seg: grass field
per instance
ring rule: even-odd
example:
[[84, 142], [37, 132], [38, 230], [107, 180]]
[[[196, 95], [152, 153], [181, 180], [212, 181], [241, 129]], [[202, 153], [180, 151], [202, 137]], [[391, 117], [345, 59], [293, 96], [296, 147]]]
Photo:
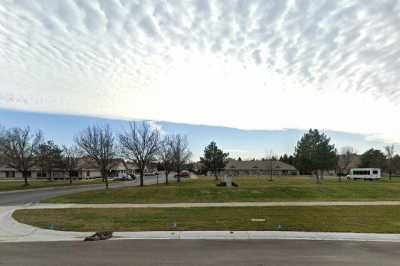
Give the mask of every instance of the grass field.
[[268, 181], [268, 177], [261, 178], [248, 177], [234, 178], [234, 181], [240, 185], [236, 188], [216, 187], [215, 182], [212, 178], [202, 178], [195, 180], [187, 180], [179, 184], [175, 183], [171, 183], [167, 186], [163, 184], [151, 186], [104, 190], [77, 193], [44, 200], [43, 202], [52, 203], [165, 203], [188, 202], [235, 202], [278, 201], [364, 201], [387, 200], [400, 200], [400, 179], [396, 178], [391, 181], [386, 180], [376, 181], [346, 181], [338, 182], [336, 178], [327, 178], [320, 184], [316, 184], [314, 179], [310, 177], [275, 177], [273, 182]]
[[[289, 231], [351, 232], [374, 233], [400, 233], [400, 206], [336, 206], [334, 207], [253, 207], [231, 208], [182, 208], [160, 209], [56, 209], [17, 210], [13, 215], [15, 219], [21, 222], [47, 229], [51, 223], [55, 230], [82, 231], [101, 231], [105, 230], [118, 231], [199, 230], [278, 230], [278, 226], [282, 225], [280, 230]], [[265, 219], [265, 221], [252, 221], [252, 219]]]
[[[36, 181], [30, 180], [28, 186], [24, 186], [24, 182], [22, 181], [0, 181], [0, 192], [3, 191], [9, 191], [18, 190], [31, 189], [42, 188], [51, 187], [70, 186], [69, 181], [70, 180], [62, 180], [52, 181], [44, 180]], [[96, 179], [94, 180], [74, 180], [72, 184], [73, 186], [77, 185], [81, 185], [96, 184], [102, 183], [101, 179]]]

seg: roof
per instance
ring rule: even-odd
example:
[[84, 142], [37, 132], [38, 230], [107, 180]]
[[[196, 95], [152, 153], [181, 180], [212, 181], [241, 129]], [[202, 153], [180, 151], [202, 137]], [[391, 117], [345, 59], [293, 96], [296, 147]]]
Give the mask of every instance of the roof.
[[[15, 171], [17, 170], [11, 167], [6, 163], [6, 159], [1, 155], [0, 156], [0, 171]], [[29, 169], [36, 172], [39, 168], [35, 166], [34, 166]]]
[[129, 162], [126, 162], [127, 169], [132, 170], [134, 170], [138, 168], [136, 164], [133, 162], [127, 161]]
[[85, 156], [80, 158], [79, 157], [77, 165], [77, 169], [98, 169], [98, 165], [97, 165], [96, 161], [88, 157]]
[[274, 160], [261, 160], [241, 161], [230, 159], [224, 169], [227, 170], [232, 170], [236, 169], [241, 170], [255, 170], [259, 169], [264, 170], [270, 170], [271, 168], [271, 162], [272, 164], [272, 169], [275, 170], [280, 170], [297, 171], [297, 169], [293, 166], [289, 164], [280, 161]]
[[[95, 170], [99, 169], [99, 167], [95, 160], [89, 157], [85, 156], [78, 159], [78, 169], [86, 169], [90, 170], [95, 169]], [[114, 170], [127, 170], [128, 168], [127, 163], [122, 159], [112, 159], [110, 165], [111, 169]]]

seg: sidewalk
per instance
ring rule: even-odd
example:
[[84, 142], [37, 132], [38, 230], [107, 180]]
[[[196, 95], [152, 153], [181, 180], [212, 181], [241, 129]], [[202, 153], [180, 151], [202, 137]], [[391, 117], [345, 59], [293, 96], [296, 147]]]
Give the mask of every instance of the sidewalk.
[[235, 202], [213, 203], [171, 203], [149, 204], [132, 204], [124, 203], [102, 204], [77, 204], [73, 203], [59, 204], [49, 204], [45, 203], [43, 204], [39, 203], [30, 205], [24, 205], [24, 209], [43, 209], [66, 208], [184, 208], [219, 207], [275, 207], [305, 206], [303, 207], [312, 206], [395, 206], [400, 205], [400, 201], [336, 201], [319, 201], [315, 202]]
[[[81, 241], [87, 236], [93, 234], [93, 232], [69, 232], [41, 229], [28, 225], [19, 223], [12, 218], [12, 213], [18, 209], [62, 208], [162, 208], [185, 207], [244, 207], [255, 206], [259, 207], [268, 206], [350, 206], [373, 205], [400, 205], [400, 201], [392, 202], [385, 202], [272, 202], [216, 203], [188, 203], [166, 204], [40, 204], [0, 207], [0, 242], [26, 242], [49, 241]], [[400, 243], [400, 234], [346, 233], [302, 232], [276, 231], [155, 231], [153, 232], [118, 232], [114, 233], [113, 240], [133, 239], [198, 239], [221, 240], [257, 240], [266, 239], [270, 240], [274, 239], [287, 240], [325, 240], [348, 241], [373, 241], [396, 242]]]
[[12, 218], [12, 213], [17, 209], [23, 209], [23, 206], [19, 207], [0, 207], [0, 242], [35, 242], [40, 241], [74, 241], [81, 240], [91, 233], [71, 232], [66, 232], [50, 230], [46, 230], [42, 229], [19, 223]]

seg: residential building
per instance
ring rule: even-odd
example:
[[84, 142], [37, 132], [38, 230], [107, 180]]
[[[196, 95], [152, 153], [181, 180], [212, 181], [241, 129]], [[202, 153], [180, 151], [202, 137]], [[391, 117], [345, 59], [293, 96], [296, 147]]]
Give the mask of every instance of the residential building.
[[[71, 173], [74, 179], [86, 179], [101, 178], [101, 172], [96, 162], [92, 159], [88, 157], [81, 157], [78, 161], [76, 169], [70, 173], [64, 169], [54, 169], [51, 173], [43, 172], [37, 167], [32, 168], [29, 172], [29, 177], [33, 179], [68, 179]], [[134, 163], [126, 162], [121, 159], [116, 159], [112, 161], [110, 177], [117, 177], [121, 174], [133, 174], [137, 168]], [[0, 161], [0, 179], [19, 179], [23, 178], [22, 173]]]
[[247, 161], [230, 159], [224, 169], [221, 173], [221, 175], [236, 176], [265, 176], [271, 174], [275, 176], [298, 175], [299, 173], [297, 169], [293, 166], [283, 162], [276, 160], [251, 160]]

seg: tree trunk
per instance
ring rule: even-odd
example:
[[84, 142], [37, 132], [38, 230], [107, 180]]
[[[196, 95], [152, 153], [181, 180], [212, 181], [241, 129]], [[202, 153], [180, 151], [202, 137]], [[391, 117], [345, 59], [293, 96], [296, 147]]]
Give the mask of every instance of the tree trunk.
[[102, 176], [104, 181], [106, 185], [106, 189], [110, 188], [109, 187], [108, 176], [107, 170], [102, 170]]
[[106, 189], [110, 188], [109, 187], [109, 184], [108, 177], [106, 174], [105, 181], [106, 185]]
[[389, 179], [391, 182], [392, 178], [392, 170], [389, 170]]
[[321, 184], [321, 183], [319, 175], [319, 170], [316, 170], [315, 173], [316, 178], [316, 182], [317, 184]]
[[144, 169], [140, 169], [140, 186], [143, 187], [144, 185]]
[[27, 171], [24, 170], [23, 173], [24, 182], [24, 186], [28, 186], [29, 185], [28, 180], [28, 175]]
[[72, 185], [72, 171], [69, 171], [69, 184]]
[[273, 179], [273, 171], [272, 158], [270, 160], [270, 177], [269, 181], [272, 181]]
[[178, 170], [177, 173], [177, 182], [180, 183], [180, 172], [182, 171]]
[[169, 171], [166, 170], [165, 173], [165, 184], [168, 185], [168, 179]]

